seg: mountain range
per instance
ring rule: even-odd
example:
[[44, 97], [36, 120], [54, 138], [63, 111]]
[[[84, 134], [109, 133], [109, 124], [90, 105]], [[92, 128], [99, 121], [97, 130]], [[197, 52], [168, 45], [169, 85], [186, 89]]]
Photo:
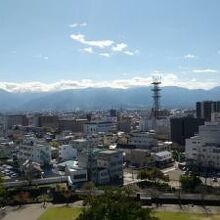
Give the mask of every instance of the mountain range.
[[[99, 109], [124, 107], [131, 108], [135, 108], [152, 107], [152, 93], [150, 85], [149, 87], [140, 87], [124, 89], [104, 88], [95, 88], [77, 89], [48, 92], [32, 92], [16, 93], [0, 90], [0, 112], [31, 111], [67, 111], [79, 109], [90, 109], [99, 108]], [[211, 100], [220, 100], [220, 86], [209, 90], [197, 89], [186, 89], [186, 88], [171, 86], [173, 87], [161, 87], [161, 106], [165, 108], [193, 108], [196, 101]]]

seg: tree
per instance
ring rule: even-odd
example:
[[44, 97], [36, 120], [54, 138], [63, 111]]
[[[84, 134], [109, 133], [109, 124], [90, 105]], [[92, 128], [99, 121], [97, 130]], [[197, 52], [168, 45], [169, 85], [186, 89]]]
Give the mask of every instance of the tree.
[[24, 191], [20, 191], [19, 193], [14, 196], [14, 200], [19, 204], [19, 207], [21, 207], [21, 205], [27, 203], [29, 199], [29, 193]]
[[5, 198], [6, 192], [5, 188], [3, 184], [3, 180], [1, 176], [0, 177], [0, 202], [3, 206], [4, 201], [5, 203]]
[[192, 176], [182, 176], [184, 175], [180, 176], [180, 180], [179, 180], [181, 184], [181, 189], [182, 187], [183, 191], [192, 192], [194, 192], [197, 187], [202, 185], [202, 182], [200, 178], [194, 175]]
[[138, 176], [139, 179], [147, 179], [155, 181], [155, 180], [159, 179], [165, 181], [169, 181], [169, 178], [163, 174], [163, 172], [159, 169], [154, 167], [154, 168], [147, 169], [139, 171]]
[[67, 189], [64, 189], [62, 192], [63, 195], [66, 201], [66, 206], [69, 206], [70, 199], [72, 195], [71, 191]]
[[89, 201], [87, 201], [88, 206], [85, 207], [80, 215], [77, 219], [78, 220], [134, 220], [148, 220], [157, 219], [151, 215], [151, 210], [149, 209], [142, 208], [140, 203], [135, 201], [131, 196], [132, 192], [128, 189], [118, 189], [112, 190], [106, 190], [104, 194], [102, 195], [90, 197]]

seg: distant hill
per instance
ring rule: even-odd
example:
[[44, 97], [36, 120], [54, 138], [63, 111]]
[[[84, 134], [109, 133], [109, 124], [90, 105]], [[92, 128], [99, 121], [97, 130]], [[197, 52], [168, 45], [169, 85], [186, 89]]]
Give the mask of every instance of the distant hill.
[[[54, 92], [41, 92], [35, 93], [31, 92], [19, 93], [11, 93], [0, 89], [0, 111], [39, 111], [56, 110], [58, 111], [73, 110], [77, 108], [86, 109], [96, 108], [125, 107], [150, 107], [152, 104], [152, 96], [151, 87], [138, 87], [136, 88], [123, 89], [103, 88], [93, 88], [81, 89], [65, 90]], [[162, 87], [161, 96], [161, 106], [170, 108], [189, 107], [194, 107], [196, 101], [207, 100], [220, 100], [220, 87], [217, 87], [210, 90], [203, 90], [201, 89], [191, 90], [179, 87]]]

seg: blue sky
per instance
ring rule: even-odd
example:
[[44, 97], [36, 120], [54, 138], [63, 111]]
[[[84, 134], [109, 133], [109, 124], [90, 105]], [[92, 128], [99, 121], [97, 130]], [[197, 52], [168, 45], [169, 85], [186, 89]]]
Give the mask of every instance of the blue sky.
[[220, 12], [220, 0], [102, 0], [64, 0], [60, 1], [50, 0], [0, 0], [0, 87], [8, 90], [12, 87], [20, 88], [34, 86], [38, 81], [37, 87], [47, 87], [46, 90], [68, 84], [67, 88], [76, 86], [100, 86], [104, 85], [116, 87], [125, 87], [148, 84], [153, 74], [161, 74], [164, 85], [177, 85], [192, 88], [209, 88], [219, 85], [220, 79]]

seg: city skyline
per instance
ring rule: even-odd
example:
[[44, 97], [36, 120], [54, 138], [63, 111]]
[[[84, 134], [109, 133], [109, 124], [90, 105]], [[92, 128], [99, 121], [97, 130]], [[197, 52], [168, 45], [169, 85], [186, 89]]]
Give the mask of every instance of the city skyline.
[[220, 37], [219, 24], [220, 16], [218, 9], [220, 5], [219, 1], [181, 0], [177, 2], [173, 0], [164, 1], [160, 0], [156, 1], [119, 1], [113, 0], [104, 2], [99, 0], [89, 1], [75, 1], [65, 0], [61, 2], [47, 1], [32, 1], [22, 0], [18, 2], [10, 0], [0, 2], [0, 22], [1, 32], [0, 39], [1, 43], [0, 58], [0, 88], [9, 91], [19, 90], [36, 91], [45, 91], [74, 88], [102, 87], [125, 88], [150, 85], [152, 75], [162, 75], [163, 86], [178, 86], [192, 89], [197, 88], [209, 89], [219, 85], [220, 79], [220, 48], [219, 41]]

